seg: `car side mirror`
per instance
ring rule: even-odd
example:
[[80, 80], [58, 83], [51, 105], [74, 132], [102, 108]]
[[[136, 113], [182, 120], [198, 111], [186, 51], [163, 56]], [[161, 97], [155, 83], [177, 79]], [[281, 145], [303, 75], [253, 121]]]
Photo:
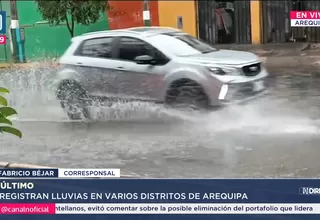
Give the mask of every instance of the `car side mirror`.
[[154, 58], [148, 55], [141, 55], [143, 56], [138, 56], [133, 60], [138, 64], [143, 64], [141, 65], [146, 64], [155, 64], [155, 62]]

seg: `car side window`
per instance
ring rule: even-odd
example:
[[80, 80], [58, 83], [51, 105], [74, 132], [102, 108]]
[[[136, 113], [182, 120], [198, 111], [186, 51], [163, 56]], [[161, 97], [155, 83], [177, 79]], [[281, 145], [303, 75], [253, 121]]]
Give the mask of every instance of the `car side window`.
[[112, 43], [114, 38], [112, 37], [106, 37], [102, 38], [99, 38], [91, 39], [84, 41], [78, 50], [77, 49], [76, 55], [84, 56], [88, 57], [101, 58], [112, 58]]
[[140, 39], [128, 37], [121, 37], [120, 40], [119, 51], [118, 56], [117, 58], [121, 60], [130, 61], [134, 61], [134, 60], [137, 56], [148, 55], [157, 58], [161, 56], [159, 51], [150, 45]]

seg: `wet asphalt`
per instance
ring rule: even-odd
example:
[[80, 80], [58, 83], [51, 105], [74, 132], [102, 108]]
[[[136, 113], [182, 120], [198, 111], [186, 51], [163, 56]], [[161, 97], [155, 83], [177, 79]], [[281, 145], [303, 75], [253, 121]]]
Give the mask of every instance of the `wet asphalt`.
[[320, 78], [316, 69], [302, 70], [284, 69], [269, 70], [275, 73], [285, 73], [270, 79], [269, 93], [264, 97], [244, 105], [235, 106], [208, 114], [186, 113], [166, 109], [157, 105], [134, 103], [118, 105], [108, 109], [98, 108], [92, 109], [97, 115], [96, 120], [89, 122], [71, 122], [65, 116], [51, 93], [52, 70], [36, 70], [29, 72], [14, 72], [2, 73], [0, 77], [3, 84], [11, 89], [10, 102], [18, 111], [19, 116], [14, 119], [14, 125], [22, 131], [24, 136], [20, 139], [9, 135], [0, 135], [0, 161], [28, 163], [62, 167], [103, 168], [120, 168], [126, 173], [133, 173], [145, 177], [177, 177], [192, 178], [207, 177], [320, 177], [320, 156]]

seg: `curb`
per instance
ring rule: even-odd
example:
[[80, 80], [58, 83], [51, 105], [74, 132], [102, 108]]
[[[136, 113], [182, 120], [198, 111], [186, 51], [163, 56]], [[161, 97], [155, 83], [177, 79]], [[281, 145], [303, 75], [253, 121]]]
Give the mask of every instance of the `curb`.
[[[1, 168], [18, 169], [47, 169], [45, 168], [57, 169], [57, 167], [41, 166], [42, 165], [26, 164], [15, 163], [5, 162], [0, 162], [0, 170]], [[124, 174], [123, 176], [122, 174], [120, 178], [142, 178], [135, 174]]]
[[40, 168], [38, 169], [45, 168], [56, 168], [54, 167], [44, 166], [29, 164], [22, 164], [16, 163], [4, 162], [0, 162], [0, 168], [9, 168], [16, 169], [14, 168], [34, 169], [34, 168], [36, 169]]
[[316, 48], [320, 48], [320, 44], [318, 44], [318, 46], [313, 45], [310, 43], [268, 43], [264, 44], [218, 44], [213, 46], [218, 49], [237, 50], [255, 53], [270, 54], [281, 54], [286, 53], [284, 54], [298, 53], [312, 49]]
[[26, 69], [41, 68], [54, 68], [58, 67], [58, 63], [52, 62], [35, 62], [33, 63], [0, 63], [0, 69]]
[[262, 63], [263, 63], [268, 67], [287, 68], [287, 67], [294, 68], [303, 68], [307, 67], [314, 68], [318, 68], [319, 66], [320, 56], [285, 56], [281, 57], [260, 57]]
[[0, 63], [0, 68], [9, 68], [10, 64], [6, 63]]

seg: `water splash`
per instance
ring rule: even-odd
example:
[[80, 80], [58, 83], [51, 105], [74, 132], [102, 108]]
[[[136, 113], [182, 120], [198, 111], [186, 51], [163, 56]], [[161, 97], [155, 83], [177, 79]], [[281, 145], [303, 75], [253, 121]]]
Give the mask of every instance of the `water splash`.
[[[205, 114], [194, 112], [182, 112], [178, 110], [164, 108], [163, 106], [149, 103], [132, 102], [130, 103], [114, 103], [108, 107], [97, 104], [90, 109], [92, 117], [94, 121], [107, 120], [151, 120], [161, 122], [169, 121], [174, 119], [191, 122], [192, 129], [196, 132], [204, 132], [209, 135], [216, 132], [230, 132], [238, 130], [242, 132], [262, 134], [301, 133], [318, 133], [318, 127], [313, 120], [307, 117], [305, 112], [301, 112], [300, 109], [290, 105], [285, 98], [279, 99], [273, 99], [270, 97], [260, 101], [254, 102], [248, 105], [234, 106], [218, 111]], [[0, 77], [1, 86], [7, 87], [11, 92], [7, 97], [10, 105], [14, 107], [18, 112], [18, 120], [53, 121], [64, 121], [68, 120], [60, 105], [54, 94], [53, 81], [55, 77], [56, 69], [52, 67], [51, 63], [45, 64], [43, 62], [34, 68], [24, 69], [13, 69], [2, 71]]]
[[[42, 62], [41, 68], [35, 65], [35, 67], [26, 69], [18, 68], [5, 70], [0, 73], [0, 85], [9, 89], [11, 93], [7, 96], [10, 107], [11, 106], [17, 110], [18, 116], [13, 119], [27, 121], [65, 121], [69, 119], [60, 107], [59, 102], [54, 94], [55, 88], [53, 84], [56, 72], [56, 68], [52, 68], [50, 64], [44, 66]], [[150, 103], [141, 103], [137, 102], [125, 103], [120, 102], [118, 103], [113, 103], [112, 106], [106, 107], [97, 103], [93, 106], [90, 109], [93, 120], [141, 120], [145, 119], [162, 120], [169, 120], [173, 118], [185, 120], [188, 120], [188, 116], [182, 114], [178, 111], [164, 108], [163, 106]]]
[[51, 120], [57, 120], [61, 118], [61, 112], [58, 106], [59, 106], [54, 94], [53, 81], [55, 74], [55, 69], [51, 67], [43, 66], [40, 68], [35, 68], [21, 69], [23, 68], [8, 69], [1, 71], [0, 76], [0, 82], [1, 86], [8, 88], [10, 92], [7, 96], [9, 105], [13, 107], [17, 110], [18, 114], [17, 119], [29, 119], [31, 118], [36, 119], [48, 119], [49, 115]]
[[199, 119], [199, 123], [201, 124], [201, 129], [209, 130], [212, 132], [232, 132], [239, 131], [243, 133], [270, 135], [278, 135], [298, 133], [301, 134], [313, 134], [320, 133], [319, 127], [315, 120], [310, 117], [309, 111], [302, 111], [289, 103], [288, 103], [286, 99], [280, 100], [273, 100], [269, 98], [265, 98], [247, 105], [230, 106], [230, 107], [221, 111], [211, 113], [204, 118]]

